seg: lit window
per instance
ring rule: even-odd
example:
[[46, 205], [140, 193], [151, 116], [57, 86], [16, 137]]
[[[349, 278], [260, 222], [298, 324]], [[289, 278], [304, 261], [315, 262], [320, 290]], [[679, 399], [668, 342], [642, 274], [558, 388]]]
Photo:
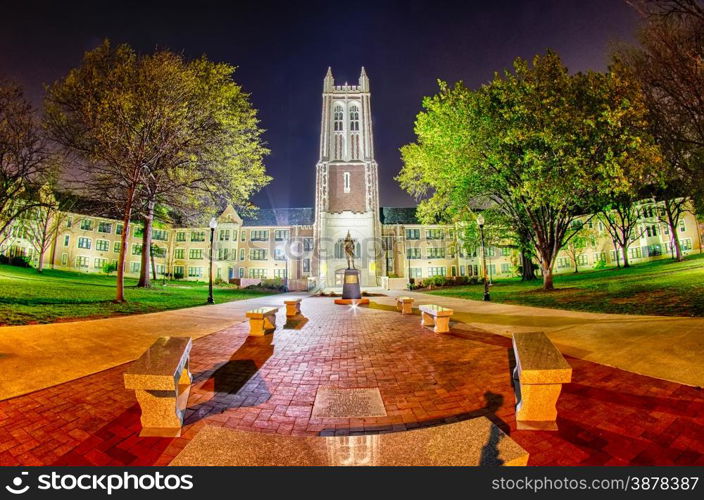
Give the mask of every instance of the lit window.
[[358, 131], [359, 129], [359, 113], [358, 108], [355, 104], [350, 107], [350, 130], [353, 131]]
[[267, 260], [267, 254], [266, 249], [250, 249], [250, 260]]
[[268, 232], [268, 230], [252, 230], [250, 234], [251, 236], [250, 242], [251, 241], [268, 241], [269, 237]]
[[336, 105], [334, 108], [333, 118], [334, 122], [334, 131], [343, 131], [343, 115], [344, 117], [343, 108], [341, 105]]
[[350, 172], [344, 172], [343, 178], [344, 190], [345, 193], [350, 193]]

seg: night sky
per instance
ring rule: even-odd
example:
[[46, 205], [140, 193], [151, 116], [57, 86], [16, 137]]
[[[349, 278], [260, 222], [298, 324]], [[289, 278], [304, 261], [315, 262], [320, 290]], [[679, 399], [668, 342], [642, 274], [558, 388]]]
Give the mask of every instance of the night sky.
[[211, 60], [228, 62], [239, 67], [234, 78], [251, 94], [272, 153], [265, 161], [274, 181], [253, 200], [263, 208], [313, 206], [314, 174], [318, 149], [322, 80], [328, 66], [332, 66], [337, 84], [357, 82], [361, 65], [365, 66], [371, 82], [373, 120], [382, 206], [412, 206], [414, 201], [392, 180], [401, 167], [399, 147], [414, 140], [413, 123], [423, 97], [436, 92], [436, 80], [463, 81], [472, 88], [490, 79], [494, 71], [506, 68], [516, 56], [530, 57], [549, 48], [556, 50], [572, 71], [605, 69], [610, 45], [617, 41], [632, 41], [638, 17], [623, 0], [597, 0], [485, 1], [443, 2], [439, 0], [396, 2], [387, 1], [259, 2], [212, 3], [193, 1], [187, 9], [178, 2], [145, 5], [126, 2], [56, 2], [46, 5], [28, 1], [4, 5], [0, 14], [0, 76], [20, 82], [36, 105], [42, 103], [43, 85], [54, 80], [79, 63], [84, 51], [94, 48], [104, 38], [127, 43], [144, 52], [160, 46], [195, 57], [205, 53]]

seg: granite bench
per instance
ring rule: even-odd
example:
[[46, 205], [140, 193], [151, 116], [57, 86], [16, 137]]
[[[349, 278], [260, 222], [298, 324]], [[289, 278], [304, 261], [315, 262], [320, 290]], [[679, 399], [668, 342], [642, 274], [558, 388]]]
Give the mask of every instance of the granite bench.
[[246, 312], [246, 317], [249, 318], [250, 328], [250, 336], [261, 336], [276, 329], [276, 314], [278, 311], [278, 307], [261, 307]]
[[513, 375], [516, 394], [516, 417], [518, 429], [529, 430], [557, 430], [556, 418], [557, 414], [556, 404], [563, 384], [571, 381], [572, 369], [563, 356], [543, 332], [518, 332], [513, 334], [513, 347], [516, 363]]
[[396, 306], [398, 311], [405, 315], [413, 313], [412, 308], [413, 310], [413, 305], [414, 299], [410, 297], [403, 296], [397, 297], [396, 302]]
[[439, 333], [445, 333], [449, 332], [449, 321], [454, 311], [451, 309], [432, 304], [418, 306], [421, 313], [421, 325], [429, 327], [433, 327], [434, 332]]
[[142, 412], [141, 417], [142, 429], [139, 436], [174, 437], [180, 436], [192, 380], [192, 376], [189, 370], [189, 356], [192, 345], [191, 337], [166, 337], [161, 337], [138, 359], [132, 363], [124, 375], [125, 388], [134, 390]]
[[255, 432], [205, 425], [173, 460], [170, 466], [401, 466], [526, 466], [529, 458], [529, 453], [485, 416], [459, 422], [405, 431], [363, 435], [291, 436]]
[[286, 317], [295, 317], [301, 313], [301, 309], [300, 307], [302, 299], [298, 298], [296, 299], [289, 299], [284, 301], [286, 308]]

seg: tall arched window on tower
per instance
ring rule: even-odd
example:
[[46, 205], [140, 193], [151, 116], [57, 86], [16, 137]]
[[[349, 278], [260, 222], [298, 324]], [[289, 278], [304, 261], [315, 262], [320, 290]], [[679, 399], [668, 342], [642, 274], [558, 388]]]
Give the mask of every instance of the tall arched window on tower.
[[333, 118], [334, 122], [334, 131], [343, 131], [343, 123], [344, 115], [342, 106], [338, 104], [334, 108]]
[[359, 131], [359, 110], [356, 104], [350, 107], [350, 114], [349, 112], [350, 120], [350, 131]]
[[343, 183], [344, 193], [350, 193], [351, 189], [350, 176], [350, 172], [344, 172], [343, 177]]

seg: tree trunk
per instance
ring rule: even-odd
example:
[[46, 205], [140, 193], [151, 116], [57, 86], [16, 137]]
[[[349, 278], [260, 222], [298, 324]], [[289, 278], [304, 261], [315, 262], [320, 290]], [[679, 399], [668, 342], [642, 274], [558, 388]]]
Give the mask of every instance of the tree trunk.
[[628, 254], [627, 249], [628, 251], [628, 247], [627, 245], [623, 245], [621, 249], [623, 257], [623, 263], [624, 261], [623, 267], [626, 268], [630, 267], [630, 264], [628, 258]]
[[534, 266], [530, 254], [524, 251], [521, 252], [522, 272], [522, 281], [531, 281], [536, 279], [536, 276]]
[[155, 201], [149, 201], [147, 207], [147, 211], [143, 219], [143, 233], [141, 259], [140, 276], [137, 287], [147, 288], [151, 287], [150, 272], [151, 242], [152, 242], [152, 226], [154, 215], [154, 211]]
[[124, 293], [124, 267], [128, 235], [130, 228], [130, 224], [132, 205], [131, 199], [127, 204], [123, 219], [123, 231], [121, 235], [121, 246], [117, 266], [117, 271], [116, 294], [115, 302], [120, 303], [125, 302]]
[[620, 261], [620, 249], [615, 240], [612, 240], [612, 242], [614, 250], [614, 254], [616, 259], [617, 267], [619, 270], [621, 266]]
[[45, 248], [42, 248], [39, 253], [39, 260], [37, 266], [37, 272], [41, 273], [42, 271], [43, 273], [44, 263], [44, 256], [46, 251]]
[[152, 276], [152, 278], [155, 282], [157, 279], [155, 263], [155, 258], [152, 252], [150, 252], [150, 257]]
[[668, 225], [671, 233], [672, 241], [674, 245], [675, 254], [673, 258], [678, 262], [680, 262], [684, 260], [679, 239], [677, 233], [677, 226], [679, 221], [675, 218], [672, 212], [671, 208], [666, 201], [665, 205], [668, 221]]
[[54, 232], [54, 236], [52, 239], [52, 244], [50, 256], [50, 266], [52, 270], [55, 269], [56, 252], [58, 241], [59, 233], [59, 229], [58, 225], [59, 223], [57, 220], [57, 225]]
[[541, 265], [542, 272], [543, 276], [543, 290], [554, 290], [553, 278], [553, 274], [552, 267], [548, 265]]
[[573, 272], [577, 273], [579, 272], [578, 267], [577, 259], [575, 257], [574, 261], [575, 265], [575, 271]]
[[673, 232], [673, 239], [675, 251], [675, 255], [674, 257], [677, 262], [680, 262], [684, 260], [684, 257], [682, 253], [681, 246], [678, 236]]

